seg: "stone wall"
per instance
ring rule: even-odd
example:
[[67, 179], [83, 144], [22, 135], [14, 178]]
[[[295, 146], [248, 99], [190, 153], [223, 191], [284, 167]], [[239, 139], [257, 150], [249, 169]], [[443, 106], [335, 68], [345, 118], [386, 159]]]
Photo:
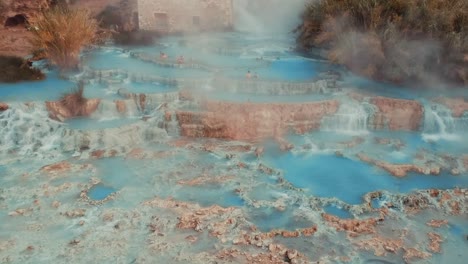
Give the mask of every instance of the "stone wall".
[[138, 0], [138, 4], [139, 26], [140, 30], [144, 30], [157, 31], [163, 33], [192, 32], [216, 30], [222, 30], [231, 27], [233, 22], [232, 0]]

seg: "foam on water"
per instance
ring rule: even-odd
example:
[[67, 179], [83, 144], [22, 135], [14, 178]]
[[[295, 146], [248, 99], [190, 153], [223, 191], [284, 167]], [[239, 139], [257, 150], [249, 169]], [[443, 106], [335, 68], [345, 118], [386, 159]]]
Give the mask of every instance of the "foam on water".
[[324, 117], [322, 121], [321, 128], [324, 131], [330, 131], [347, 134], [354, 135], [364, 135], [369, 133], [367, 125], [368, 123], [369, 113], [365, 109], [363, 105], [356, 103], [343, 102], [340, 106], [338, 112], [330, 116]]
[[459, 121], [454, 118], [450, 110], [443, 106], [434, 104], [429, 105], [425, 104], [424, 132], [422, 136], [425, 141], [438, 141], [442, 140], [449, 141], [458, 141], [462, 139], [461, 135], [457, 134], [460, 132], [458, 123]]
[[0, 153], [6, 153], [10, 151], [14, 151], [21, 155], [34, 155], [40, 152], [60, 151], [61, 147], [62, 137], [65, 131], [65, 127], [63, 124], [50, 119], [43, 103], [32, 103], [28, 105], [19, 103], [11, 105], [10, 109], [0, 113], [0, 145]]

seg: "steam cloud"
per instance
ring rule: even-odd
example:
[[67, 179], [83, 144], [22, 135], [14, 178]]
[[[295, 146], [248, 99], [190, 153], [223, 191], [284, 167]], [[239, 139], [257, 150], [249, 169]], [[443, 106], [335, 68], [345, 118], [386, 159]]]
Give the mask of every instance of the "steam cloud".
[[305, 7], [308, 0], [234, 0], [234, 11], [235, 29], [243, 32], [260, 33], [286, 33], [292, 31], [301, 21], [300, 16]]

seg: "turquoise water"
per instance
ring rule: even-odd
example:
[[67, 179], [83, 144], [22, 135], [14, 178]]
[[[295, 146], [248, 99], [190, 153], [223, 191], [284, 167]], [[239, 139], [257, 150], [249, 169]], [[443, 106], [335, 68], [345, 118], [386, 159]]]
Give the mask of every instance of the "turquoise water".
[[94, 186], [88, 191], [88, 197], [93, 200], [98, 201], [104, 200], [105, 199], [110, 195], [117, 191], [113, 188], [102, 184], [98, 184]]
[[[67, 120], [64, 124], [47, 120], [47, 112], [38, 105], [47, 100], [56, 100], [75, 86], [75, 81], [61, 80], [52, 69], [44, 82], [0, 84], [0, 101], [7, 101], [13, 109], [0, 114], [0, 136], [4, 137], [6, 146], [0, 146], [0, 247], [7, 237], [14, 237], [17, 246], [0, 251], [0, 259], [21, 255], [30, 243], [37, 242], [39, 250], [31, 254], [31, 259], [15, 259], [16, 263], [82, 262], [71, 256], [71, 240], [78, 239], [83, 249], [99, 248], [115, 256], [114, 262], [130, 263], [140, 256], [153, 255], [156, 249], [166, 263], [173, 263], [175, 258], [183, 263], [194, 254], [212, 252], [219, 240], [207, 231], [221, 221], [232, 220], [226, 245], [232, 246], [229, 236], [235, 237], [254, 226], [265, 233], [274, 229], [292, 230], [318, 225], [321, 232], [311, 238], [287, 239], [276, 237], [273, 241], [301, 251], [315, 261], [325, 254], [355, 256], [361, 253], [345, 236], [327, 225], [320, 216], [324, 212], [346, 219], [368, 217], [355, 209], [363, 203], [362, 195], [383, 189], [390, 194], [406, 194], [418, 189], [468, 187], [468, 179], [466, 171], [455, 177], [445, 170], [439, 176], [411, 174], [404, 178], [396, 178], [384, 170], [360, 161], [356, 155], [362, 153], [376, 159], [397, 164], [421, 162], [417, 157], [423, 156], [440, 161], [445, 154], [457, 159], [468, 153], [468, 146], [461, 130], [459, 140], [424, 140], [423, 130], [414, 132], [361, 130], [357, 131], [317, 131], [303, 135], [285, 134], [283, 138], [295, 146], [291, 151], [281, 152], [276, 141], [269, 139], [249, 142], [209, 139], [190, 139], [179, 137], [177, 127], [168, 135], [163, 128], [170, 126], [163, 119], [166, 110], [172, 113], [188, 109], [202, 110], [196, 103], [174, 100], [158, 100], [147, 97], [152, 110], [145, 112], [150, 121], [142, 122], [142, 114], [133, 100], [128, 100], [129, 114], [116, 113], [114, 101], [124, 99], [118, 92], [122, 89], [130, 93], [154, 94], [178, 91], [191, 82], [170, 85], [142, 79], [137, 82], [125, 74], [101, 78], [87, 79], [86, 75], [71, 75], [72, 79], [85, 78], [85, 97], [102, 99], [102, 106], [90, 117]], [[368, 92], [396, 98], [415, 99], [427, 106], [435, 92], [379, 83], [356, 77], [326, 62], [310, 60], [290, 50], [294, 43], [289, 36], [262, 37], [240, 33], [221, 33], [161, 38], [155, 46], [134, 48], [106, 47], [83, 54], [84, 69], [120, 69], [136, 75], [202, 80], [203, 85], [196, 90], [205, 98], [235, 102], [268, 103], [296, 103], [335, 99], [346, 104], [350, 100], [345, 94], [350, 91]], [[244, 81], [248, 69], [268, 86], [268, 82], [307, 82], [329, 70], [340, 70], [344, 75], [343, 91], [331, 91], [326, 94], [285, 95], [263, 95], [248, 91], [241, 93], [222, 92], [224, 87], [216, 87], [213, 76], [222, 76]], [[189, 202], [205, 208], [214, 205], [237, 208], [234, 214], [203, 218], [200, 224], [202, 231], [177, 230], [179, 208], [146, 207], [145, 202], [156, 198]], [[377, 228], [379, 233], [389, 229], [409, 229], [408, 241], [425, 245], [429, 229], [419, 215], [409, 216], [392, 208], [392, 216]], [[449, 227], [440, 231], [448, 240], [442, 244], [444, 252], [458, 252], [467, 231], [465, 222], [434, 208], [430, 217], [450, 220]], [[208, 69], [172, 68], [141, 61], [130, 56], [130, 52], [144, 52], [156, 58], [162, 50], [173, 59], [180, 55], [206, 66]], [[115, 192], [112, 202], [97, 207], [79, 200], [79, 194], [96, 181], [100, 183], [89, 189], [88, 196], [99, 202]], [[61, 161], [69, 162], [71, 167], [52, 173], [45, 172], [40, 168]], [[79, 208], [87, 209], [85, 216], [65, 217], [64, 213]], [[428, 261], [457, 263], [445, 253]], [[236, 151], [227, 147], [241, 143], [250, 145], [250, 150]], [[95, 262], [106, 262], [97, 250], [87, 255]], [[390, 197], [372, 200], [373, 208], [383, 207]], [[200, 242], [185, 245], [187, 235], [196, 235]], [[253, 151], [258, 146], [266, 148], [263, 156], [256, 157]], [[376, 138], [389, 138], [392, 144], [382, 145], [376, 143]], [[26, 209], [25, 216], [8, 216], [17, 209]], [[260, 164], [274, 169], [272, 174], [259, 171]], [[35, 101], [37, 108], [29, 108], [18, 102]], [[363, 263], [378, 262], [365, 252]], [[446, 93], [466, 97], [466, 89]], [[93, 157], [94, 151], [104, 151], [104, 158]], [[124, 248], [123, 253], [112, 246], [116, 243]], [[357, 139], [361, 142], [353, 146], [346, 145]], [[323, 248], [336, 249], [332, 254]], [[149, 225], [157, 231], [149, 231]]]
[[129, 117], [127, 118], [114, 118], [106, 120], [107, 119], [101, 119], [81, 118], [77, 118], [71, 119], [66, 121], [67, 126], [72, 129], [83, 130], [99, 130], [109, 128], [115, 128], [122, 127], [128, 125], [133, 124], [139, 121], [140, 119], [133, 117]]
[[441, 176], [430, 176], [410, 174], [405, 178], [401, 179], [391, 176], [388, 172], [359, 161], [334, 155], [314, 154], [304, 154], [296, 155], [292, 153], [284, 153], [286, 154], [268, 155], [265, 158], [269, 165], [281, 169], [284, 173], [284, 177], [296, 187], [306, 189], [311, 195], [322, 197], [335, 197], [348, 203], [353, 204], [359, 204], [363, 202], [361, 198], [365, 194], [377, 190], [386, 190], [399, 193], [399, 192], [406, 193], [418, 189], [462, 187], [468, 185], [468, 177], [463, 177], [451, 176], [443, 173]]
[[336, 216], [343, 219], [353, 218], [351, 214], [346, 210], [342, 208], [340, 208], [334, 205], [331, 205], [324, 207], [325, 212], [332, 215]]
[[70, 92], [75, 86], [75, 84], [71, 82], [65, 80], [59, 79], [57, 73], [54, 71], [47, 73], [47, 77], [44, 81], [34, 82], [23, 82], [12, 84], [8, 84], [0, 83], [0, 101], [17, 102], [40, 101], [56, 100], [65, 94]]

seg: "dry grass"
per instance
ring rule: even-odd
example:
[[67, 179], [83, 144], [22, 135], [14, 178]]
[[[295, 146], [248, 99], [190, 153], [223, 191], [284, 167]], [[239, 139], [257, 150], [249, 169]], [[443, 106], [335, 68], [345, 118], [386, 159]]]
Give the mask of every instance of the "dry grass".
[[95, 41], [98, 25], [96, 21], [92, 19], [88, 11], [82, 10], [72, 10], [64, 6], [57, 6], [44, 13], [44, 16], [35, 23], [31, 28], [33, 33], [33, 37], [31, 41], [35, 50], [42, 50], [52, 63], [63, 69], [71, 69], [79, 66], [79, 55], [83, 47], [90, 44]]
[[65, 95], [61, 97], [60, 102], [60, 104], [68, 110], [72, 116], [80, 116], [84, 115], [87, 101], [83, 94], [84, 92], [84, 82], [79, 82], [76, 89], [70, 93]]
[[[369, 77], [398, 81], [410, 79], [424, 79], [427, 75], [439, 74], [443, 78], [466, 83], [467, 72], [459, 69], [466, 69], [468, 65], [463, 58], [468, 52], [468, 1], [464, 0], [323, 0], [317, 1], [313, 0], [303, 15], [304, 24], [299, 28], [299, 44], [306, 49], [313, 47], [326, 48], [330, 50], [330, 59], [340, 64], [344, 64]], [[440, 69], [447, 69], [441, 73]]]

